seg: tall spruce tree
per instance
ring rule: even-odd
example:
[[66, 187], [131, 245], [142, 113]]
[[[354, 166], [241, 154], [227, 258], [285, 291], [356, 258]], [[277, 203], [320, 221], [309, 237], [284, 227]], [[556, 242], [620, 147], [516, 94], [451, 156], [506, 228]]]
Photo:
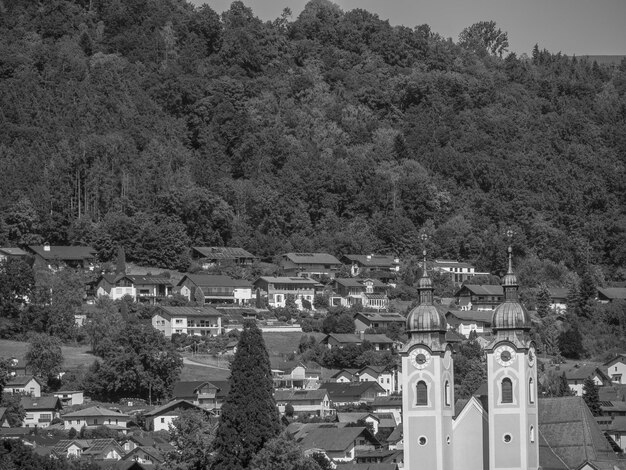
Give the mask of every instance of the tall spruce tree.
[[235, 470], [248, 468], [252, 459], [264, 446], [266, 442], [278, 436], [281, 430], [279, 415], [273, 396], [273, 388], [270, 361], [261, 332], [254, 321], [246, 321], [242, 332], [231, 368], [231, 375], [229, 380], [230, 390], [223, 407], [214, 445], [216, 453], [213, 470]]
[[598, 416], [601, 414], [601, 410], [599, 400], [599, 396], [598, 387], [594, 382], [593, 378], [589, 377], [584, 380], [583, 385], [583, 398], [588, 407], [594, 416]]
[[550, 314], [551, 296], [548, 288], [544, 283], [540, 287], [536, 297], [537, 313], [542, 319]]
[[118, 249], [116, 264], [116, 274], [126, 274], [126, 259], [124, 247], [120, 245], [119, 244]]

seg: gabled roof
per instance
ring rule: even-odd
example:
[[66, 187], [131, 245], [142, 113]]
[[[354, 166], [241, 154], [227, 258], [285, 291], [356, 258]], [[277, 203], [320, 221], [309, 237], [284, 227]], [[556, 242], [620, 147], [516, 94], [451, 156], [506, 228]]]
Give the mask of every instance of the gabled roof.
[[359, 401], [366, 392], [373, 390], [377, 393], [384, 393], [385, 391], [377, 382], [371, 381], [367, 381], [363, 382], [355, 382], [345, 383], [335, 382], [325, 383], [324, 386], [328, 392], [330, 399], [336, 402], [355, 401]]
[[359, 312], [354, 315], [354, 318], [363, 317], [367, 320], [371, 322], [398, 322], [398, 323], [406, 321], [406, 317], [399, 313], [395, 312], [391, 312], [387, 313], [383, 312]]
[[359, 287], [366, 288], [366, 282], [368, 281], [372, 282], [372, 287], [382, 287], [384, 288], [388, 286], [377, 279], [368, 279], [346, 278], [335, 278], [334, 281], [338, 284], [347, 287]]
[[148, 412], [144, 413], [144, 416], [149, 417], [153, 417], [161, 415], [169, 412], [188, 409], [195, 409], [209, 413], [206, 409], [196, 405], [186, 400], [178, 399], [156, 408]]
[[503, 289], [501, 285], [480, 285], [466, 284], [460, 288], [455, 295], [458, 296], [463, 290], [467, 290], [473, 294], [476, 295], [499, 296], [503, 296]]
[[64, 419], [69, 418], [94, 417], [106, 417], [119, 418], [121, 417], [130, 418], [130, 416], [126, 414], [108, 409], [103, 407], [97, 406], [87, 408], [65, 414], [61, 417]]
[[384, 396], [376, 396], [371, 406], [374, 407], [402, 407], [402, 395], [386, 395]]
[[196, 307], [183, 307], [163, 306], [161, 304], [158, 308], [160, 313], [164, 313], [172, 317], [217, 317], [222, 316], [220, 312], [214, 308], [210, 306]]
[[123, 275], [116, 278], [115, 283], [124, 278], [128, 279], [134, 285], [172, 285], [170, 279], [165, 277], [160, 276], [146, 275]]
[[337, 414], [338, 422], [343, 423], [355, 423], [360, 420], [364, 420], [367, 418], [371, 418], [380, 423], [380, 418], [373, 413], [365, 412], [338, 412]]
[[352, 334], [336, 333], [332, 333], [325, 336], [320, 342], [323, 343], [327, 343], [330, 338], [335, 339], [338, 343], [343, 344], [361, 344], [365, 341], [376, 344], [392, 344], [395, 342], [384, 334], [366, 334], [362, 337], [358, 335]]
[[309, 401], [313, 400], [318, 401], [324, 400], [328, 395], [327, 390], [323, 388], [319, 389], [311, 390], [294, 390], [290, 389], [282, 390], [276, 390], [274, 393], [274, 398], [276, 402], [286, 402]]
[[268, 283], [281, 284], [294, 284], [314, 286], [319, 284], [319, 282], [315, 280], [301, 277], [288, 277], [260, 276], [255, 282], [255, 283], [261, 280]]
[[9, 247], [0, 247], [0, 253], [10, 256], [26, 256], [27, 252], [19, 248]]
[[545, 438], [546, 444], [553, 452], [561, 460], [569, 467], [574, 468], [586, 461], [615, 461], [615, 456], [613, 451], [587, 406], [581, 397], [561, 397], [542, 399], [538, 401], [539, 407], [539, 433]]
[[187, 279], [193, 283], [194, 285], [203, 289], [207, 289], [215, 287], [243, 287], [252, 288], [252, 285], [249, 281], [241, 279], [234, 279], [228, 276], [224, 275], [196, 274], [187, 274], [178, 282], [177, 286], [182, 286]]
[[222, 260], [245, 258], [255, 258], [257, 257], [240, 247], [201, 247], [195, 246], [191, 248], [202, 256], [209, 259]]
[[89, 443], [91, 444], [87, 449], [83, 451], [82, 455], [91, 457], [100, 460], [98, 459], [104, 458], [103, 453], [107, 451], [111, 448], [115, 448], [120, 456], [124, 456], [125, 452], [123, 448], [113, 439], [94, 439]]
[[398, 262], [395, 261], [396, 257], [389, 255], [381, 255], [373, 254], [369, 255], [351, 254], [347, 254], [342, 257], [352, 262], [357, 263], [365, 267], [384, 267], [386, 268], [398, 265]]
[[36, 398], [32, 397], [21, 397], [20, 402], [21, 406], [27, 411], [32, 410], [47, 410], [62, 409], [62, 403], [58, 397], [50, 396], [45, 397], [40, 397]]
[[155, 463], [163, 463], [165, 459], [163, 455], [160, 450], [152, 446], [139, 446], [128, 452], [123, 458], [123, 460], [129, 460], [133, 458], [135, 454], [140, 453], [138, 452], [143, 452], [152, 458]]
[[97, 251], [91, 247], [87, 246], [49, 246], [50, 250], [45, 250], [43, 246], [29, 246], [28, 248], [38, 255], [47, 260], [77, 260], [92, 259], [96, 257]]
[[331, 424], [319, 424], [318, 426], [305, 428], [296, 434], [295, 440], [303, 450], [314, 449], [321, 449], [332, 452], [342, 452], [350, 448], [358, 437], [363, 435], [374, 445], [380, 445], [378, 442], [365, 427], [341, 427]]
[[451, 267], [460, 268], [474, 268], [471, 264], [463, 262], [461, 262], [453, 260], [435, 260], [433, 263], [433, 267], [436, 268], [453, 268]]
[[403, 436], [403, 424], [401, 421], [394, 429], [387, 439], [387, 443], [394, 443], [394, 444], [402, 440]]
[[475, 310], [448, 310], [445, 314], [446, 319], [449, 323], [453, 321], [458, 318], [458, 322], [478, 322], [487, 324], [491, 324], [493, 315], [493, 311]]
[[598, 376], [604, 381], [610, 381], [609, 377], [601, 370], [597, 364], [585, 364], [579, 367], [573, 367], [569, 369], [564, 371], [565, 375], [568, 380], [583, 380], [589, 377]]
[[207, 381], [179, 381], [174, 384], [172, 395], [175, 398], [180, 398], [191, 397], [197, 394], [198, 389], [206, 385], [213, 385]]
[[613, 300], [626, 300], [626, 288], [620, 287], [610, 287], [606, 288], [598, 288], [598, 292], [608, 299]]
[[565, 288], [548, 288], [549, 293], [552, 300], [559, 299], [567, 299], [569, 293], [569, 289]]
[[325, 253], [287, 253], [282, 255], [283, 257], [288, 259], [296, 264], [313, 264], [340, 265], [341, 263], [335, 256]]
[[40, 386], [44, 385], [40, 379], [31, 375], [25, 375], [19, 376], [20, 375], [10, 378], [4, 388], [11, 387], [22, 387], [28, 384], [31, 380], [35, 380]]

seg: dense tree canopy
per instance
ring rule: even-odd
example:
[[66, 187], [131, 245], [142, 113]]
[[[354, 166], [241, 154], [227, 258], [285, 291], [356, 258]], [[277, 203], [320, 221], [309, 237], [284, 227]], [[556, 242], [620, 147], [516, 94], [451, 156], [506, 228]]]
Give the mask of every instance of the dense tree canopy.
[[286, 14], [272, 22], [262, 22], [242, 2], [236, 2], [221, 16], [206, 6], [195, 8], [183, 0], [103, 1], [56, 0], [42, 3], [16, 0], [4, 3], [0, 24], [0, 175], [0, 245], [90, 243], [104, 260], [114, 260], [118, 247], [123, 245], [127, 260], [183, 269], [188, 266], [187, 247], [192, 244], [241, 246], [263, 257], [286, 251], [385, 252], [405, 256], [417, 252], [420, 230], [432, 235], [429, 250], [436, 257], [458, 258], [473, 262], [479, 270], [497, 273], [503, 269], [499, 248], [506, 227], [515, 228], [517, 255], [534, 255], [582, 272], [583, 261], [601, 266], [608, 278], [625, 280], [626, 192], [626, 63], [611, 67], [535, 48], [529, 56], [506, 55], [508, 36], [491, 20], [467, 26], [456, 45], [425, 26], [394, 26], [361, 8], [346, 12], [327, 0], [311, 0], [296, 19]]

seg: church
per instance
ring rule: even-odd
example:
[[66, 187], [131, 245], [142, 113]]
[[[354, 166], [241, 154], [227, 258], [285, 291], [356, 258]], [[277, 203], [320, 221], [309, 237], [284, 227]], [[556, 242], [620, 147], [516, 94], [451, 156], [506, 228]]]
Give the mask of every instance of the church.
[[508, 248], [508, 271], [502, 280], [504, 300], [494, 311], [492, 320], [493, 340], [484, 348], [487, 365], [486, 394], [457, 402], [454, 396], [454, 362], [452, 346], [446, 342], [447, 321], [433, 304], [433, 285], [426, 270], [418, 283], [420, 302], [408, 315], [406, 325], [409, 338], [402, 351], [404, 469], [409, 470], [572, 470], [626, 469], [626, 461], [619, 459], [600, 430], [595, 420], [580, 397], [537, 399], [537, 360], [535, 346], [529, 335], [531, 321], [528, 312], [518, 300], [518, 283], [512, 267], [512, 248]]

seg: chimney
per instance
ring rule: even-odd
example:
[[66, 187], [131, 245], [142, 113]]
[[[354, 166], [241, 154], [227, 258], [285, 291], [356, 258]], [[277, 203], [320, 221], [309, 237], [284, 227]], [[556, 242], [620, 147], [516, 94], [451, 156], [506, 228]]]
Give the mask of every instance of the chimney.
[[367, 254], [367, 259], [368, 261], [371, 260], [372, 256], [370, 253], [368, 256]]
[[43, 250], [49, 252], [51, 249], [50, 244], [47, 242], [45, 242], [43, 246]]

